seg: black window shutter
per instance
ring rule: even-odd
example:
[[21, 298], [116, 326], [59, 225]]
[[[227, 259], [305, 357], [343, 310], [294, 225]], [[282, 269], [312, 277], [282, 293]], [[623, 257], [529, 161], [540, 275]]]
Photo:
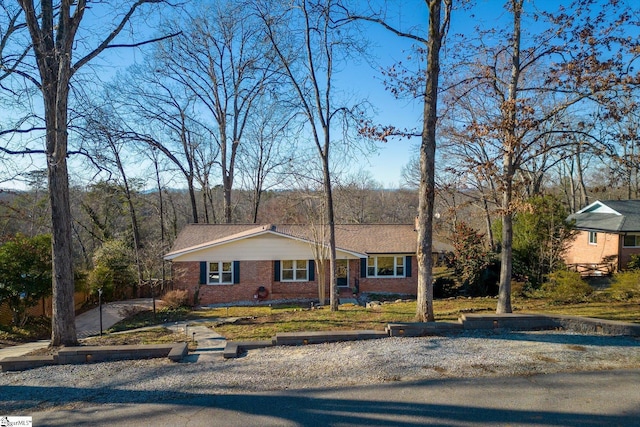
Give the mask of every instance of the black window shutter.
[[280, 261], [278, 260], [279, 261], [274, 261], [273, 265], [274, 271], [274, 280], [275, 282], [279, 282], [280, 280]]
[[207, 262], [202, 261], [201, 263], [200, 261], [200, 273], [199, 284], [207, 284]]
[[308, 280], [310, 281], [314, 281], [315, 279], [315, 261], [313, 260], [309, 260], [308, 264], [309, 274]]
[[412, 266], [411, 264], [412, 256], [406, 256], [405, 259], [405, 277], [411, 277], [412, 275]]
[[236, 284], [240, 283], [240, 262], [238, 261], [233, 261], [233, 283]]
[[360, 261], [360, 277], [363, 278], [367, 277], [367, 258], [361, 258]]

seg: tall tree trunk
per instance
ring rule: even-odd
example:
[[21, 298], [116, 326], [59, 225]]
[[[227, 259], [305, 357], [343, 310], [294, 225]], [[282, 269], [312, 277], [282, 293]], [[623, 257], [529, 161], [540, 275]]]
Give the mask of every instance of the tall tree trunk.
[[[138, 279], [138, 285], [142, 284], [143, 279], [143, 275], [140, 251], [141, 251], [142, 247], [138, 223], [137, 216], [132, 198], [131, 192], [129, 188], [128, 182], [125, 177], [124, 180], [125, 190], [130, 217], [131, 219], [134, 243], [134, 252], [136, 260], [137, 273]], [[134, 297], [137, 293], [137, 289], [134, 289]]]
[[206, 185], [203, 185], [201, 190], [202, 192], [202, 198], [203, 202], [204, 214], [205, 223], [209, 224], [210, 223], [208, 206], [207, 195], [208, 190]]
[[138, 283], [134, 290], [134, 297], [137, 297], [137, 287], [143, 282], [143, 273], [140, 252], [142, 247], [137, 217], [129, 184], [124, 167], [121, 161], [120, 155], [115, 144], [110, 139], [109, 143], [113, 151], [117, 166], [123, 180], [126, 199], [131, 221], [134, 243], [134, 250], [136, 265]]
[[[49, 194], [51, 209], [53, 275], [52, 282], [53, 305], [52, 310], [52, 337], [51, 342], [53, 346], [78, 344], [75, 323], [73, 259], [70, 203], [67, 162], [67, 145], [68, 139], [67, 124], [69, 84], [71, 76], [71, 56], [73, 40], [84, 11], [85, 5], [83, 0], [78, 3], [76, 12], [72, 18], [70, 12], [70, 3], [63, 4], [57, 13], [58, 17], [57, 32], [54, 37], [54, 23], [55, 9], [52, 1], [44, 1], [40, 4], [41, 12], [37, 14], [32, 0], [20, 0], [19, 4], [25, 12], [25, 16], [34, 47], [34, 51], [41, 80], [41, 91], [43, 96], [46, 127], [46, 148]], [[37, 23], [40, 17], [42, 24]]]
[[[236, 137], [235, 137], [231, 147], [231, 152], [229, 158], [229, 166], [225, 173], [224, 182], [224, 205], [225, 223], [232, 223], [232, 191], [235, 173], [235, 163], [239, 141]], [[234, 136], [237, 132], [234, 128]]]
[[193, 223], [199, 223], [198, 214], [197, 201], [195, 191], [194, 183], [193, 174], [187, 176], [188, 191], [191, 205]]
[[[153, 157], [156, 177], [156, 181], [158, 189], [158, 196], [160, 220], [160, 229], [161, 249], [164, 254], [165, 249], [165, 235], [164, 212], [164, 204], [162, 192], [163, 190], [159, 174], [158, 161], [157, 157]], [[165, 274], [165, 262], [164, 257], [161, 257], [161, 276], [162, 280], [161, 285], [164, 290]]]
[[[502, 235], [501, 264], [499, 288], [498, 302], [496, 312], [499, 314], [512, 312], [511, 301], [512, 252], [513, 230], [513, 217], [511, 209], [512, 201], [512, 178], [505, 178], [505, 189], [503, 189], [502, 214], [501, 216], [502, 222]], [[511, 156], [505, 154], [504, 162], [509, 165], [512, 161]]]
[[[580, 197], [580, 208], [584, 207], [584, 206], [588, 205], [589, 201], [584, 180], [581, 158], [581, 146], [579, 143], [576, 147], [576, 168], [578, 185]], [[580, 209], [575, 209], [576, 211]]]
[[491, 215], [486, 197], [483, 191], [482, 196], [482, 202], [483, 212], [485, 216], [485, 223], [487, 231], [487, 246], [490, 251], [495, 251], [495, 245], [492, 227]]
[[573, 167], [574, 161], [571, 157], [571, 167], [566, 163], [568, 162], [563, 162], [563, 170], [565, 174], [566, 180], [568, 180], [568, 184], [564, 181], [563, 186], [564, 192], [566, 196], [568, 204], [572, 213], [577, 211], [576, 204], [577, 206], [576, 196], [576, 185], [573, 174]]
[[418, 272], [416, 319], [423, 322], [435, 320], [433, 305], [432, 241], [433, 233], [433, 217], [435, 190], [435, 163], [437, 112], [437, 97], [439, 74], [439, 55], [444, 32], [441, 26], [441, 6], [442, 0], [430, 0], [428, 4], [429, 8], [429, 27], [428, 31], [426, 81], [423, 110], [423, 121], [422, 140], [420, 150], [420, 171], [421, 175], [419, 193], [417, 250]]
[[505, 139], [503, 149], [503, 162], [502, 237], [501, 265], [498, 300], [496, 312], [499, 314], [512, 312], [511, 301], [511, 279], [512, 273], [513, 209], [512, 205], [514, 170], [514, 154], [518, 144], [516, 133], [517, 99], [517, 92], [520, 74], [520, 60], [521, 16], [523, 0], [511, 0], [514, 26], [512, 45], [512, 67], [507, 99], [503, 106]]
[[231, 193], [231, 179], [227, 174], [224, 179], [224, 186], [223, 190], [224, 200], [224, 221], [228, 224], [232, 222], [232, 216]]
[[254, 224], [257, 223], [258, 218], [260, 201], [262, 192], [256, 188], [256, 189], [253, 190], [253, 199], [254, 197], [253, 206], [252, 221]]
[[335, 225], [333, 199], [332, 189], [328, 158], [329, 154], [329, 131], [327, 128], [325, 135], [325, 148], [323, 160], [324, 189], [327, 207], [327, 217], [329, 232], [329, 272], [330, 294], [330, 311], [338, 311], [339, 299], [337, 283], [336, 245], [335, 234]]
[[58, 103], [54, 100], [46, 100], [44, 105], [57, 105], [49, 108], [45, 115], [49, 119], [58, 124], [58, 128], [47, 132], [47, 162], [52, 222], [52, 249], [53, 259], [52, 266], [53, 270], [52, 291], [52, 332], [51, 345], [55, 346], [66, 345], [70, 346], [77, 345], [77, 337], [75, 323], [73, 262], [72, 257], [71, 212], [69, 200], [68, 172], [66, 158], [67, 131], [66, 126], [66, 108], [55, 108], [67, 103], [59, 98]]

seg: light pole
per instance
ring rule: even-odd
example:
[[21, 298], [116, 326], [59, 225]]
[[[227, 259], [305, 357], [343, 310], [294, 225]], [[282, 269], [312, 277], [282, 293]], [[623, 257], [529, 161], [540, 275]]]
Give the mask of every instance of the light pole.
[[99, 299], [99, 314], [100, 332], [100, 336], [102, 336], [103, 325], [102, 320], [102, 292], [103, 292], [102, 288], [100, 288], [98, 289]]

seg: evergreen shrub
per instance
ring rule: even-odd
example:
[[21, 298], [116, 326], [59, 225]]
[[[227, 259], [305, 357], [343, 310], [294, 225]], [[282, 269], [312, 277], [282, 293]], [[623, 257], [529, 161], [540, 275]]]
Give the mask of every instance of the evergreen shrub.
[[583, 280], [579, 273], [565, 270], [558, 270], [549, 274], [547, 282], [543, 284], [541, 291], [543, 296], [549, 298], [552, 302], [559, 303], [576, 303], [586, 301], [593, 291], [591, 286]]
[[620, 272], [615, 274], [611, 285], [608, 291], [610, 297], [616, 300], [626, 300], [640, 297], [640, 270], [628, 270], [630, 271]]

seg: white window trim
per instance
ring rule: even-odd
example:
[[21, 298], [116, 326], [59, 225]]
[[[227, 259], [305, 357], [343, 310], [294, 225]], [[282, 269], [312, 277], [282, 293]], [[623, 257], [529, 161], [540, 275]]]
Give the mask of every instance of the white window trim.
[[594, 231], [589, 231], [588, 234], [588, 244], [591, 245], [597, 245], [597, 237], [598, 233]]
[[[280, 282], [309, 282], [309, 260], [282, 260], [280, 263]], [[293, 279], [284, 279], [284, 261], [291, 261], [293, 264]], [[305, 264], [306, 277], [303, 279], [297, 279], [297, 271], [302, 269], [297, 266], [298, 261], [303, 261]]]
[[[234, 284], [234, 265], [233, 261], [213, 261], [211, 262], [207, 262], [207, 285], [230, 285]], [[222, 267], [224, 263], [231, 263], [231, 281], [227, 282], [222, 280], [223, 272]], [[211, 282], [210, 273], [211, 275], [211, 265], [216, 263], [218, 264], [218, 269], [220, 281], [216, 282]]]
[[[366, 278], [406, 278], [406, 259], [404, 255], [387, 254], [383, 255], [371, 256], [367, 258], [367, 265]], [[393, 275], [378, 275], [378, 258], [382, 258], [382, 257], [386, 258], [391, 257], [394, 259]], [[370, 258], [374, 260], [374, 265], [373, 265], [375, 273], [374, 275], [369, 275], [369, 262]], [[399, 265], [397, 262], [400, 257], [402, 260], [403, 275], [398, 275], [397, 272]]]
[[[624, 236], [623, 235], [622, 241], [623, 239], [623, 247], [626, 248], [639, 248], [640, 246], [638, 243], [640, 240], [640, 235], [636, 234], [628, 234]], [[637, 243], [633, 246], [629, 246], [625, 245], [624, 241], [626, 236], [634, 236], [635, 238], [635, 243]]]

